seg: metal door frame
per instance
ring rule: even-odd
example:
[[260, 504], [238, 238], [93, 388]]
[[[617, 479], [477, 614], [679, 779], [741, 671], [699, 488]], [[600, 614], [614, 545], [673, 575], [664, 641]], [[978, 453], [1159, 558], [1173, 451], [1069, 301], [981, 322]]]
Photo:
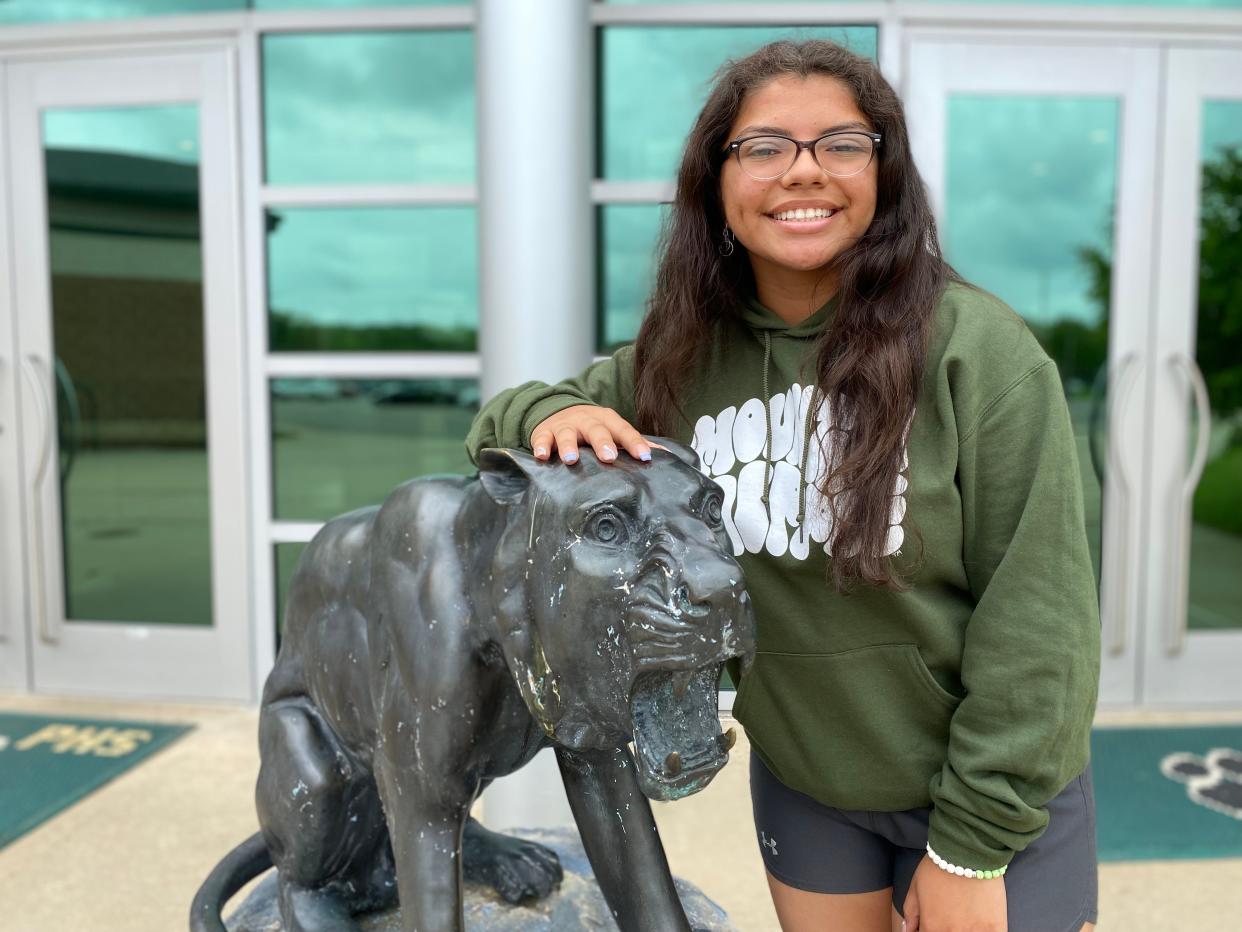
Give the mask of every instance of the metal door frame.
[[[20, 470], [26, 562], [26, 683], [38, 691], [252, 701], [255, 695], [252, 650], [251, 578], [246, 388], [236, 51], [233, 43], [214, 42], [58, 53], [5, 66], [9, 177], [23, 182], [8, 184], [11, 230], [43, 230], [42, 234], [11, 238], [11, 306], [21, 378], [18, 389], [22, 437]], [[58, 492], [54, 483], [44, 482], [35, 494], [40, 465], [56, 457], [48, 363], [52, 347], [44, 171], [39, 112], [44, 107], [136, 106], [194, 102], [199, 109], [202, 248], [212, 554], [213, 627], [206, 629], [170, 628], [158, 625], [76, 621], [64, 625]]]
[[1097, 37], [1068, 36], [1062, 37], [916, 32], [907, 36], [905, 75], [912, 76], [905, 96], [911, 141], [937, 217], [943, 226], [946, 181], [944, 140], [948, 95], [954, 92], [1099, 96], [1117, 97], [1121, 105], [1112, 286], [1113, 305], [1109, 315], [1110, 429], [1108, 460], [1111, 480], [1104, 490], [1101, 572], [1103, 636], [1101, 704], [1131, 705], [1139, 700], [1138, 657], [1142, 655], [1144, 632], [1138, 620], [1141, 589], [1143, 502], [1150, 428], [1146, 365], [1151, 329], [1150, 270], [1154, 267], [1152, 186], [1155, 180], [1159, 50], [1153, 43], [1102, 44]]

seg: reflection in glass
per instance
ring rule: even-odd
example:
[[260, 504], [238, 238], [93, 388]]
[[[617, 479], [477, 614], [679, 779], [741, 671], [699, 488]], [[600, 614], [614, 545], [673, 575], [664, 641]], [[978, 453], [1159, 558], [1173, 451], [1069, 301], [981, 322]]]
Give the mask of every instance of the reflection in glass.
[[270, 35], [263, 38], [263, 75], [267, 182], [277, 184], [352, 182], [363, 183], [474, 183], [475, 175], [474, 33], [466, 30], [429, 30], [412, 32], [353, 32], [336, 34]]
[[474, 0], [250, 0], [253, 10], [288, 10], [317, 9], [368, 8], [402, 6], [422, 6], [433, 5], [442, 6], [459, 4], [468, 6]]
[[597, 176], [611, 180], [662, 180], [672, 178], [693, 119], [704, 102], [711, 77], [726, 58], [743, 56], [774, 39], [827, 38], [844, 44], [861, 54], [875, 58], [877, 30], [873, 27], [771, 27], [695, 26], [651, 27], [609, 26], [600, 30], [599, 55], [602, 130]]
[[273, 433], [273, 475], [275, 518], [289, 520], [324, 520], [359, 507], [380, 503], [395, 486], [412, 477], [441, 473], [474, 474], [462, 443], [480, 403], [478, 381], [461, 377], [407, 380], [277, 379], [270, 384]]
[[609, 355], [619, 346], [636, 338], [653, 281], [656, 242], [660, 225], [668, 209], [657, 204], [615, 204], [598, 207], [597, 213], [599, 268], [597, 277], [602, 293], [598, 302], [601, 312], [596, 350], [603, 355]]
[[278, 650], [284, 628], [284, 615], [288, 591], [298, 560], [306, 548], [307, 543], [282, 543], [274, 545], [275, 593], [276, 643]]
[[81, 21], [153, 16], [167, 14], [238, 11], [247, 9], [247, 0], [5, 0], [0, 6], [0, 24]]
[[[1195, 359], [1207, 384], [1211, 415], [1207, 463], [1193, 499], [1191, 534], [1188, 627], [1192, 629], [1242, 628], [1242, 383], [1242, 226], [1242, 101], [1206, 101], [1203, 111], [1202, 161]], [[1193, 426], [1191, 441], [1204, 424]]]
[[47, 176], [53, 336], [55, 358], [66, 619], [79, 620], [210, 625], [212, 618], [208, 471], [198, 164], [198, 117], [195, 105], [45, 111], [43, 127]]
[[1107, 432], [1106, 363], [1118, 153], [1119, 102], [1112, 97], [1075, 98], [1046, 96], [952, 95], [948, 107], [947, 200], [943, 238], [948, 260], [970, 281], [998, 295], [1021, 314], [1059, 368], [1073, 420], [1082, 475], [1087, 530], [1097, 582], [1100, 569], [1102, 483]]
[[[1099, 5], [1149, 7], [1213, 8], [1230, 9], [1242, 8], [1242, 0], [1078, 0], [1078, 5]], [[1001, 3], [1016, 5], [1065, 5], [1065, 0], [1000, 0]], [[995, 4], [998, 0], [958, 0], [958, 2], [981, 4]], [[940, 2], [940, 0], [914, 0], [914, 2]], [[623, 3], [631, 0], [622, 0]]]
[[387, 351], [436, 350], [473, 351], [477, 348], [478, 309], [476, 208], [470, 207], [419, 207], [415, 208], [333, 208], [271, 209], [268, 214], [270, 348], [274, 351]]

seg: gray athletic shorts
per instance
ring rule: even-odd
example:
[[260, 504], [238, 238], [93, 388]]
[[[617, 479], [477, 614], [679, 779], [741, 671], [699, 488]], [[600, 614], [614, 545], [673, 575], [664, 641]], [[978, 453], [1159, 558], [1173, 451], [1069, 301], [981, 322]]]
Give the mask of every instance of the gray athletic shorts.
[[[915, 869], [925, 855], [930, 807], [894, 812], [849, 811], [827, 806], [782, 784], [753, 752], [750, 767], [750, 783], [757, 837], [766, 869], [778, 880], [791, 887], [816, 893], [847, 894], [871, 892], [893, 887], [893, 905], [901, 912]], [[1009, 932], [1077, 932], [1085, 922], [1096, 922], [1098, 891], [1094, 800], [1090, 766], [1048, 805], [1049, 827], [1037, 840], [1013, 857], [1005, 877]]]

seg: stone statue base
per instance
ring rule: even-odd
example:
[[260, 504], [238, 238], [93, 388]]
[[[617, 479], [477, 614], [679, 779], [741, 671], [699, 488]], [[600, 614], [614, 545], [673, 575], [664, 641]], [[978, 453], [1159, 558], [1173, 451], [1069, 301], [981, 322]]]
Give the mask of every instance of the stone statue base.
[[[617, 928], [598, 886], [576, 830], [568, 828], [553, 830], [517, 830], [509, 833], [550, 847], [558, 853], [564, 874], [562, 884], [545, 899], [519, 906], [510, 905], [489, 888], [471, 884], [464, 886], [463, 905], [466, 928], [472, 932], [595, 932]], [[229, 932], [284, 932], [276, 901], [275, 872], [270, 872], [226, 922]], [[675, 877], [675, 885], [692, 928], [713, 932], [738, 932], [723, 910], [709, 899], [696, 886]], [[399, 908], [358, 918], [360, 928], [368, 932], [401, 932], [401, 913]]]

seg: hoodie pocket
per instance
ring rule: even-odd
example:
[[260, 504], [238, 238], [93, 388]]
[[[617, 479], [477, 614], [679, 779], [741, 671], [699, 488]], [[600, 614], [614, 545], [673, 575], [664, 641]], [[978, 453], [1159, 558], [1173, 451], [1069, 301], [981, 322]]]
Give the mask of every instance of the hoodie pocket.
[[950, 720], [960, 700], [938, 684], [926, 666], [915, 644], [892, 644], [867, 647], [825, 655], [759, 653], [742, 684], [733, 710], [759, 754], [784, 784], [830, 805], [845, 809], [900, 810], [929, 805], [928, 781], [944, 765]]

